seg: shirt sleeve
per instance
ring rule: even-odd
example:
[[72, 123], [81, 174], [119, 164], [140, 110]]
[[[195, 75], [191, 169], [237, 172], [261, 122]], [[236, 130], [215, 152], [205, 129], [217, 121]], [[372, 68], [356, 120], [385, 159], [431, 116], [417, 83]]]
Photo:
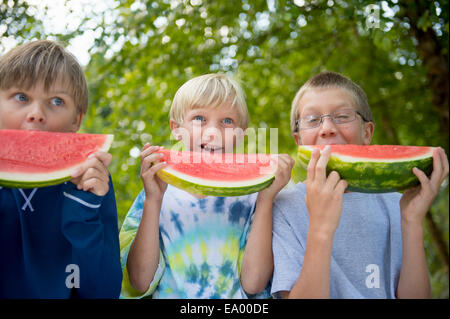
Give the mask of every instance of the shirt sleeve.
[[120, 240], [120, 253], [121, 265], [123, 272], [122, 288], [120, 298], [135, 299], [149, 297], [154, 292], [160, 281], [165, 270], [165, 263], [162, 251], [160, 251], [159, 263], [153, 279], [149, 286], [148, 290], [143, 294], [131, 286], [129, 279], [128, 271], [126, 265], [129, 252], [130, 249], [137, 232], [142, 217], [143, 209], [143, 205], [145, 198], [145, 194], [143, 190], [138, 196], [126, 216], [122, 225], [119, 236]]
[[77, 295], [82, 298], [119, 298], [122, 276], [120, 261], [117, 212], [113, 185], [110, 177], [108, 193], [104, 196], [98, 196], [90, 192], [79, 190], [70, 181], [62, 185], [63, 196], [62, 215], [62, 233], [72, 247], [72, 262], [79, 272], [79, 287], [75, 286]]
[[280, 207], [274, 201], [273, 208], [273, 232], [272, 245], [274, 260], [274, 273], [272, 281], [271, 294], [278, 299], [280, 291], [290, 291], [298, 279], [303, 262], [305, 250], [296, 236], [295, 229], [293, 229]]

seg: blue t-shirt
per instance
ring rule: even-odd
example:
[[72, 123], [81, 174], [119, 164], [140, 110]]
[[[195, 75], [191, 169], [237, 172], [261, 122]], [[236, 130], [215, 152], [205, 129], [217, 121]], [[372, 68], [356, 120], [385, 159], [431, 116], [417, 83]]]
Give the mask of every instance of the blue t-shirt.
[[[401, 216], [399, 204], [401, 193], [369, 194], [352, 192], [343, 194], [343, 206], [340, 222], [334, 237], [330, 269], [330, 298], [394, 298], [400, 274], [402, 253], [401, 238]], [[305, 251], [308, 227], [308, 213], [305, 203], [306, 188], [302, 182], [279, 193], [274, 202], [273, 209], [273, 238], [274, 272], [271, 292], [277, 297], [279, 291], [290, 291], [298, 279], [302, 267]]]
[[92, 193], [79, 190], [70, 182], [48, 187], [30, 189], [0, 188], [0, 298], [68, 298], [72, 297], [87, 298], [119, 298], [122, 276], [120, 261], [116, 203], [112, 184], [110, 180], [108, 193], [104, 196], [98, 196]]
[[[210, 196], [200, 199], [195, 197], [189, 193], [168, 185], [161, 207], [159, 232], [160, 236], [160, 262], [153, 280], [147, 292], [143, 295], [133, 289], [129, 283], [126, 266], [129, 250], [138, 228], [142, 216], [145, 197], [144, 190], [139, 194], [127, 215], [122, 226], [120, 234], [122, 266], [124, 270], [124, 280], [121, 294], [122, 298], [142, 297], [151, 295], [155, 298], [248, 298], [242, 288], [239, 279], [241, 263], [251, 224], [256, 203], [257, 193], [236, 197], [216, 197]], [[265, 292], [253, 297], [269, 297], [269, 287]]]

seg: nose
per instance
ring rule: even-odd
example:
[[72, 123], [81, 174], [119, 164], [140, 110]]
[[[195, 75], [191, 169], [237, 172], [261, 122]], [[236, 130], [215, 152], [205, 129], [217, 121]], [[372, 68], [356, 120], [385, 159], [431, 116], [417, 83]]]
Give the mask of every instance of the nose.
[[30, 110], [28, 114], [27, 115], [27, 122], [32, 123], [36, 123], [43, 124], [46, 122], [46, 118], [44, 110], [42, 104], [38, 101], [36, 101], [30, 105]]
[[320, 126], [320, 131], [319, 133], [322, 138], [331, 137], [337, 136], [336, 135], [336, 128], [335, 124], [331, 118], [327, 116], [322, 118], [322, 122]]
[[202, 130], [202, 140], [207, 141], [205, 142], [210, 142], [218, 140], [222, 137], [222, 132], [220, 128], [219, 128], [215, 125], [206, 125]]

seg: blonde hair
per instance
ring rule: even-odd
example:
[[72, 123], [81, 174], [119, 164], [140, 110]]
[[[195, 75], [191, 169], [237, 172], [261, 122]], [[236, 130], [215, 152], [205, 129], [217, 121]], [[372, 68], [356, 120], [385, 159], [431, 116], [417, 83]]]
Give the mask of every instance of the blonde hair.
[[184, 83], [177, 91], [172, 102], [169, 116], [171, 120], [181, 124], [187, 111], [198, 108], [215, 108], [222, 107], [229, 104], [232, 108], [236, 108], [239, 114], [240, 124], [240, 128], [247, 128], [249, 123], [249, 116], [244, 93], [239, 84], [231, 78], [222, 74], [208, 74], [196, 77]]
[[297, 122], [299, 114], [299, 102], [307, 90], [318, 88], [338, 88], [347, 90], [351, 95], [359, 111], [362, 115], [364, 121], [369, 122], [374, 122], [365, 92], [356, 84], [348, 78], [338, 73], [332, 72], [322, 72], [312, 77], [300, 87], [292, 103], [290, 119], [291, 133], [295, 133], [298, 129]]
[[84, 73], [76, 58], [68, 52], [59, 44], [55, 42], [46, 40], [38, 40], [16, 47], [0, 57], [0, 89], [6, 90], [14, 86], [20, 88], [29, 89], [35, 86], [39, 81], [43, 81], [44, 90], [49, 90], [56, 81], [63, 81], [68, 87], [79, 112], [86, 113], [88, 105], [88, 90]]

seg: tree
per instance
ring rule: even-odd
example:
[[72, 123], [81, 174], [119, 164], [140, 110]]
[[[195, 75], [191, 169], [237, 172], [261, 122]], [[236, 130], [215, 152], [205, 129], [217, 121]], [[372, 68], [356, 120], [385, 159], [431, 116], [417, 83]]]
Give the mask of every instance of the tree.
[[30, 5], [24, 0], [0, 0], [0, 53], [6, 50], [6, 40], [11, 39], [20, 43], [25, 39], [29, 39], [39, 35], [43, 32], [42, 23], [35, 19], [34, 15], [36, 11], [35, 7]]

